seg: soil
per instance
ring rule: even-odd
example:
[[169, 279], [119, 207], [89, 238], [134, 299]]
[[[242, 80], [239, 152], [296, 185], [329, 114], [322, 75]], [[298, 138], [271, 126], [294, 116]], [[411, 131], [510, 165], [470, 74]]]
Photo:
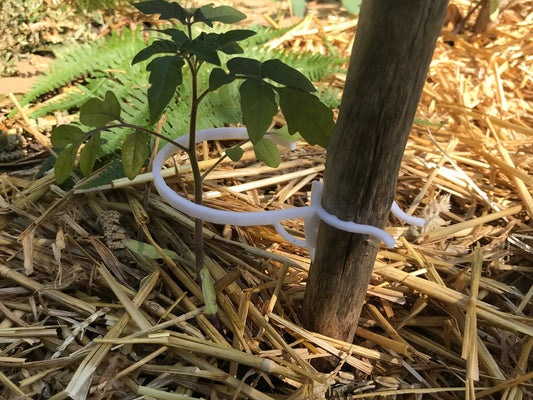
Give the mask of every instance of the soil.
[[8, 95], [9, 93], [22, 94], [28, 91], [31, 87], [36, 77], [47, 69], [48, 64], [53, 60], [51, 57], [46, 57], [38, 55], [32, 55], [28, 61], [22, 61], [17, 63], [17, 75], [9, 77], [0, 77], [0, 95]]

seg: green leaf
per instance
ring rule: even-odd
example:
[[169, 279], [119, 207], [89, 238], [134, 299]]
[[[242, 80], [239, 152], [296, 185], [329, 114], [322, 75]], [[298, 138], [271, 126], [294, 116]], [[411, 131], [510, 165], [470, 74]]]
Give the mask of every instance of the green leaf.
[[219, 47], [218, 41], [220, 34], [215, 33], [211, 33], [201, 32], [199, 36], [194, 40], [199, 41], [201, 41], [211, 48], [212, 49], [216, 51], [218, 50], [220, 46]]
[[200, 36], [193, 40], [191, 46], [187, 49], [190, 53], [195, 55], [199, 59], [206, 62], [217, 65], [221, 63], [215, 48], [207, 44], [205, 37]]
[[86, 126], [99, 127], [105, 126], [107, 124], [112, 121], [120, 119], [121, 111], [121, 107], [117, 98], [113, 92], [109, 90], [106, 92], [104, 100], [93, 98], [89, 100], [81, 107], [80, 114], [80, 122]]
[[262, 77], [270, 79], [286, 86], [295, 87], [308, 92], [313, 92], [317, 90], [312, 83], [300, 72], [277, 59], [272, 59], [262, 63], [260, 72]]
[[[123, 244], [131, 251], [137, 254], [139, 254], [152, 259], [162, 259], [162, 256], [153, 245], [135, 240], [131, 239], [124, 239]], [[163, 253], [172, 259], [179, 258], [177, 254], [173, 251], [166, 249], [162, 249]]]
[[256, 60], [242, 57], [235, 57], [226, 62], [226, 64], [229, 70], [233, 75], [238, 74], [257, 77], [260, 78], [261, 66], [261, 62]]
[[207, 5], [199, 8], [206, 19], [213, 22], [219, 22], [227, 24], [232, 24], [246, 19], [246, 15], [237, 10], [233, 8], [228, 6], [224, 6], [214, 7], [211, 5]]
[[342, 0], [342, 6], [350, 13], [355, 14], [359, 14], [360, 9], [362, 2], [362, 0]]
[[192, 23], [198, 23], [202, 22], [209, 26], [209, 27], [213, 27], [213, 21], [205, 16], [200, 8], [194, 10], [194, 14], [193, 16], [194, 22]]
[[260, 141], [254, 144], [254, 150], [255, 154], [258, 159], [263, 161], [266, 165], [276, 169], [280, 163], [280, 154], [278, 149], [276, 145], [271, 141], [263, 137]]
[[257, 34], [255, 31], [243, 29], [238, 29], [236, 30], [231, 30], [224, 33], [218, 35], [218, 44], [221, 46], [233, 42], [241, 41], [246, 39]]
[[323, 147], [327, 147], [330, 138], [333, 132], [334, 127], [333, 112], [315, 96], [307, 92], [300, 89], [289, 87], [277, 89], [280, 97], [280, 105], [282, 112], [285, 116], [290, 134], [299, 132], [306, 141], [312, 145], [317, 144]]
[[222, 46], [218, 46], [218, 50], [219, 50], [228, 55], [239, 54], [240, 54], [244, 53], [244, 49], [236, 42], [232, 42], [225, 44]]
[[243, 48], [236, 42], [244, 40], [256, 34], [254, 31], [248, 30], [233, 30], [220, 34], [216, 35], [217, 46], [218, 50], [219, 50], [229, 55], [234, 54], [241, 54], [244, 52]]
[[149, 154], [148, 135], [141, 131], [135, 131], [134, 133], [127, 136], [122, 146], [122, 160], [126, 176], [131, 180], [135, 178], [138, 174]]
[[70, 124], [58, 125], [52, 132], [51, 137], [51, 142], [54, 148], [61, 148], [65, 147], [70, 144], [76, 143], [80, 143], [83, 141], [84, 133], [79, 127]]
[[132, 65], [146, 60], [152, 56], [156, 54], [165, 53], [176, 53], [178, 49], [176, 44], [174, 41], [166, 40], [156, 40], [149, 46], [145, 48], [139, 52], [137, 54], [132, 61]]
[[243, 120], [247, 128], [249, 137], [254, 144], [259, 142], [263, 137], [270, 125], [274, 116], [278, 111], [278, 107], [275, 98], [275, 93], [272, 88], [254, 79], [247, 79], [241, 85], [239, 90], [241, 97], [241, 107], [243, 116]]
[[148, 1], [136, 3], [133, 4], [138, 10], [145, 14], [160, 14], [159, 20], [177, 19], [183, 24], [185, 24], [188, 14], [185, 9], [181, 7], [178, 3], [174, 2], [171, 3], [166, 1], [160, 0], [151, 0], [153, 1]]
[[204, 265], [201, 269], [199, 273], [202, 287], [202, 292], [206, 308], [206, 314], [215, 314], [217, 311], [216, 293], [214, 288], [213, 281], [208, 269]]
[[299, 140], [304, 140], [298, 133], [291, 135], [289, 134], [287, 124], [278, 129], [267, 131], [265, 137], [274, 142], [278, 147], [280, 146], [288, 148], [291, 148], [292, 145]]
[[59, 185], [69, 178], [69, 177], [73, 170], [79, 146], [82, 144], [78, 143], [76, 144], [70, 145], [63, 150], [58, 156], [55, 163], [54, 170], [56, 181]]
[[235, 76], [226, 73], [223, 69], [219, 68], [214, 68], [211, 72], [209, 79], [209, 90], [214, 91], [222, 86], [230, 83], [235, 80]]
[[239, 161], [244, 153], [243, 149], [241, 147], [237, 146], [234, 147], [230, 148], [229, 148], [225, 150], [226, 155], [233, 161], [235, 162]]
[[182, 48], [186, 42], [190, 40], [186, 33], [181, 30], [177, 29], [167, 29], [159, 31], [165, 34], [170, 35], [173, 41], [177, 46], [178, 48]]
[[305, 0], [291, 0], [291, 7], [293, 12], [297, 17], [302, 18], [304, 17], [306, 8], [307, 6], [307, 1]]
[[182, 73], [181, 68], [184, 64], [183, 58], [176, 56], [166, 56], [155, 58], [148, 64], [147, 69], [150, 73], [149, 81], [151, 85], [148, 91], [148, 100], [150, 115], [150, 123], [155, 123], [159, 118], [168, 104], [172, 99], [176, 93], [176, 89], [182, 82]]
[[92, 171], [97, 157], [100, 151], [100, 131], [91, 137], [87, 142], [80, 152], [80, 156], [79, 165], [81, 171], [84, 176], [89, 176]]

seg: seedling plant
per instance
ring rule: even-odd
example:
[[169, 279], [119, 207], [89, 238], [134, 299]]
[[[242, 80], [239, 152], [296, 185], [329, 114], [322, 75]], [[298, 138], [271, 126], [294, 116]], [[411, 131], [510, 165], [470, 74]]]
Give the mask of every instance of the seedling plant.
[[[278, 147], [265, 136], [279, 110], [284, 114], [290, 136], [299, 133], [309, 144], [326, 147], [334, 127], [333, 112], [312, 93], [317, 89], [301, 72], [276, 59], [261, 61], [235, 56], [244, 52], [239, 43], [256, 33], [248, 29], [231, 29], [218, 33], [209, 30], [215, 23], [234, 24], [246, 18], [244, 14], [229, 6], [215, 7], [208, 5], [197, 8], [183, 8], [178, 3], [161, 0], [153, 0], [133, 4], [143, 14], [159, 14], [159, 20], [169, 20], [174, 25], [157, 30], [154, 40], [134, 57], [132, 64], [149, 61], [146, 68], [149, 73], [149, 86], [147, 93], [149, 116], [145, 126], [130, 124], [121, 117], [122, 104], [113, 91], [107, 91], [103, 99], [95, 98], [89, 100], [81, 107], [79, 124], [60, 125], [53, 130], [51, 139], [54, 147], [61, 150], [56, 161], [54, 171], [57, 182], [62, 184], [72, 173], [76, 164], [85, 177], [92, 173], [101, 150], [101, 132], [118, 127], [132, 129], [121, 145], [122, 164], [129, 180], [135, 178], [147, 161], [151, 149], [160, 140], [174, 143], [171, 139], [159, 133], [156, 127], [170, 102], [180, 102], [180, 90], [185, 74], [190, 78], [191, 98], [188, 147], [176, 145], [189, 155], [194, 182], [194, 202], [202, 205], [202, 176], [196, 154], [196, 132], [198, 109], [204, 98], [224, 85], [239, 83], [240, 102], [242, 117], [257, 158], [274, 168], [281, 162]], [[208, 312], [217, 312], [212, 294], [211, 279], [203, 261], [202, 219], [195, 219], [195, 270], [201, 279]], [[236, 162], [242, 156], [243, 150], [237, 146], [226, 151], [226, 155]], [[198, 78], [201, 68], [211, 68], [208, 82], [200, 82]], [[206, 30], [197, 30], [195, 24], [207, 26]], [[224, 69], [221, 57], [226, 59]]]

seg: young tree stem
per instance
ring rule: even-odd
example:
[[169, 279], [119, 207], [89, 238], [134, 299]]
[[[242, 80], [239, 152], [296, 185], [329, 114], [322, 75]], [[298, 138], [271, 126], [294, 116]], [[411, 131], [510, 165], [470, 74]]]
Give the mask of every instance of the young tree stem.
[[[191, 70], [192, 82], [192, 100], [189, 130], [189, 140], [188, 153], [194, 180], [194, 197], [195, 203], [201, 205], [202, 203], [202, 177], [200, 171], [196, 153], [196, 132], [198, 109], [199, 104], [197, 74], [198, 71], [194, 62], [187, 58], [187, 61]], [[195, 240], [195, 262], [196, 272], [199, 273], [202, 268], [204, 263], [203, 240], [203, 220], [196, 218], [195, 221], [195, 230], [194, 234]]]
[[[437, 38], [440, 32], [448, 1], [415, 2], [408, 0], [363, 0], [339, 115], [334, 133], [329, 143], [323, 192], [321, 202], [324, 209], [342, 219], [381, 228], [385, 226], [396, 191], [396, 185], [402, 157], [419, 101]], [[353, 339], [380, 243], [365, 235], [348, 233], [322, 223], [319, 229], [315, 259], [310, 269], [303, 306], [303, 321], [306, 329], [349, 342]]]

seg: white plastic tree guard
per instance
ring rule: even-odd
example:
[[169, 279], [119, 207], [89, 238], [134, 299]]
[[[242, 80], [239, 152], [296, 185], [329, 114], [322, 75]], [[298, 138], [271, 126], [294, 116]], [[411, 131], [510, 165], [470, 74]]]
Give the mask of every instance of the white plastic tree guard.
[[[228, 224], [236, 226], [267, 225], [273, 225], [278, 233], [288, 242], [297, 246], [307, 248], [313, 260], [315, 251], [319, 224], [320, 220], [338, 229], [349, 232], [375, 236], [384, 242], [388, 248], [393, 248], [395, 244], [394, 238], [382, 229], [349, 221], [344, 221], [326, 211], [321, 205], [322, 184], [316, 181], [312, 182], [311, 202], [310, 206], [286, 209], [252, 212], [239, 212], [214, 209], [203, 205], [199, 205], [181, 196], [170, 188], [164, 180], [161, 174], [162, 164], [179, 149], [176, 145], [169, 143], [159, 151], [153, 162], [153, 171], [154, 183], [160, 195], [171, 205], [178, 210], [192, 217], [218, 224]], [[246, 128], [231, 128], [217, 128], [198, 131], [196, 135], [196, 143], [207, 140], [228, 139], [249, 139]], [[304, 218], [305, 240], [296, 238], [288, 233], [281, 225], [282, 220]], [[424, 219], [411, 216], [403, 212], [394, 201], [390, 210], [397, 218], [411, 225], [420, 226], [424, 225]], [[174, 140], [177, 144], [186, 147], [189, 141], [189, 134]], [[278, 143], [293, 148], [294, 143], [290, 142]], [[270, 139], [280, 139], [274, 136]]]

